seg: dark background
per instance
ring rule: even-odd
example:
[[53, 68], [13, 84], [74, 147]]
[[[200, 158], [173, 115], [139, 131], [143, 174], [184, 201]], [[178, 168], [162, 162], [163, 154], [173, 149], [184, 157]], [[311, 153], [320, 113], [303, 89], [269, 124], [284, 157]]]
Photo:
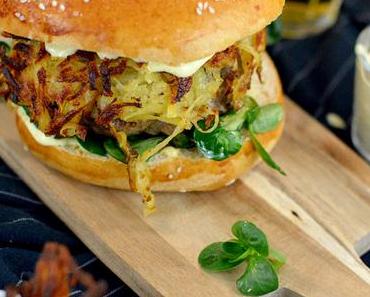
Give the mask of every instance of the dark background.
[[[335, 27], [318, 36], [302, 40], [291, 41], [285, 40], [270, 48], [269, 52], [275, 61], [281, 75], [285, 92], [302, 107], [330, 129], [351, 147], [350, 126], [352, 109], [354, 70], [354, 44], [359, 33], [370, 21], [370, 0], [349, 0], [344, 3], [341, 15]], [[69, 231], [67, 227], [46, 208], [25, 184], [0, 160], [0, 289], [11, 282], [15, 284], [31, 276], [34, 265], [45, 242], [50, 241], [56, 241], [67, 245], [73, 253], [81, 267], [90, 272], [98, 279], [108, 280], [110, 289], [106, 296], [134, 296], [134, 293], [119, 280]], [[346, 129], [340, 129], [330, 126], [326, 120], [328, 113], [335, 113], [343, 119], [346, 125]], [[71, 292], [71, 296], [79, 296], [82, 292], [80, 287]], [[370, 262], [369, 254], [366, 259]]]

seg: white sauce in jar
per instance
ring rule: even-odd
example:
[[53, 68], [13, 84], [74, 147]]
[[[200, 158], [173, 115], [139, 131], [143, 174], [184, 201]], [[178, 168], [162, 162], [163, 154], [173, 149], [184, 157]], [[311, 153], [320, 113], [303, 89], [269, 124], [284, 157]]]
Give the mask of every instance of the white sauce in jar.
[[370, 26], [360, 35], [355, 49], [357, 57], [356, 62], [356, 66], [354, 104], [354, 111], [352, 125], [352, 139], [356, 148], [370, 162]]

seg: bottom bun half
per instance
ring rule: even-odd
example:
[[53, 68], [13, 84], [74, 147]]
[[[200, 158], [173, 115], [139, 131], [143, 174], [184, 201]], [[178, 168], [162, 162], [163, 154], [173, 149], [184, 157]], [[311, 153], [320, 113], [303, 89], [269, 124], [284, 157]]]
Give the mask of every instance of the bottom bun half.
[[[182, 149], [166, 148], [149, 161], [152, 177], [152, 191], [182, 192], [189, 191], [204, 191], [215, 190], [230, 184], [256, 164], [260, 159], [251, 142], [247, 140], [239, 153], [223, 161], [215, 161], [204, 158], [197, 153]], [[130, 190], [127, 165], [112, 158], [95, 156], [80, 149], [73, 149], [61, 146], [46, 146], [39, 143], [29, 130], [22, 117], [17, 114], [16, 121], [20, 136], [26, 145], [33, 154], [49, 166], [69, 176], [86, 183], [117, 189]], [[278, 102], [283, 103], [282, 89], [279, 77], [274, 65], [268, 55], [263, 54], [262, 84], [256, 76], [252, 78], [252, 87], [249, 94], [256, 99], [260, 105]], [[270, 152], [282, 134], [284, 123], [281, 123], [276, 129], [270, 132], [258, 135], [259, 142]]]

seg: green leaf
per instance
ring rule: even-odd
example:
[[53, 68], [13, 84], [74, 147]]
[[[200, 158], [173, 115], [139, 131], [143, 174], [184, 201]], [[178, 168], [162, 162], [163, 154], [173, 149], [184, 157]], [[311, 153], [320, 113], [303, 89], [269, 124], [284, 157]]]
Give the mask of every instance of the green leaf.
[[5, 53], [9, 53], [10, 49], [10, 46], [6, 43], [2, 41], [0, 41], [0, 51], [2, 47], [3, 48], [5, 49]]
[[107, 153], [114, 158], [119, 161], [124, 162], [126, 161], [126, 157], [124, 153], [119, 146], [118, 141], [112, 138], [108, 138], [108, 139], [104, 141], [104, 147]]
[[237, 281], [237, 287], [239, 291], [243, 294], [247, 296], [260, 296], [277, 290], [279, 286], [279, 282], [277, 274], [270, 262], [261, 256], [256, 256], [251, 258], [250, 259], [246, 271]]
[[192, 137], [183, 132], [183, 133], [178, 134], [176, 137], [175, 136], [171, 142], [171, 146], [172, 145], [176, 148], [190, 148], [194, 147], [194, 143], [191, 138]]
[[257, 105], [256, 101], [252, 98], [248, 97], [244, 100], [244, 104], [242, 108], [241, 108], [236, 112], [232, 112], [226, 115], [221, 118], [220, 126], [229, 131], [240, 130], [243, 126], [243, 125], [247, 118], [247, 113], [251, 110], [257, 107]]
[[270, 24], [267, 28], [267, 44], [269, 45], [273, 45], [280, 41], [282, 38], [282, 22], [280, 18]]
[[129, 143], [133, 143], [138, 141], [147, 139], [151, 137], [151, 136], [148, 135], [143, 133], [143, 134], [127, 135], [127, 139]]
[[276, 170], [281, 174], [285, 176], [286, 176], [286, 174], [281, 168], [272, 158], [270, 155], [264, 148], [258, 140], [253, 130], [254, 129], [249, 129], [249, 135], [255, 148], [257, 152], [266, 164], [272, 168]]
[[77, 138], [78, 141], [81, 146], [82, 147], [87, 151], [93, 154], [99, 155], [102, 156], [106, 156], [106, 151], [103, 145], [103, 141], [95, 136], [93, 135], [88, 135], [85, 140], [85, 141], [79, 138]]
[[254, 256], [259, 254], [252, 248], [248, 248], [245, 252], [238, 257], [229, 261], [233, 262], [237, 262], [241, 260], [247, 260], [250, 256]]
[[251, 126], [254, 132], [260, 134], [258, 133], [263, 133], [268, 132], [275, 129], [279, 124], [282, 120], [284, 116], [284, 111], [282, 105], [278, 103], [273, 103], [275, 104], [270, 104], [257, 108], [259, 109], [254, 120], [251, 124]]
[[269, 252], [269, 247], [268, 242], [266, 236], [263, 231], [258, 228], [252, 223], [245, 221], [239, 221], [232, 226], [232, 232], [236, 238], [238, 238], [241, 243], [247, 248], [251, 247], [262, 256], [268, 256]]
[[209, 133], [203, 133], [195, 128], [194, 135], [194, 139], [196, 143], [199, 152], [201, 152], [206, 158], [215, 160], [220, 161], [226, 159], [231, 156], [239, 152], [243, 144], [243, 139], [240, 131], [228, 131], [221, 127], [217, 127], [213, 132]]
[[230, 257], [230, 254], [226, 253], [223, 248], [223, 242], [217, 242], [210, 245], [203, 249], [198, 258], [198, 262], [202, 268], [210, 271], [217, 272], [226, 271], [230, 270], [234, 268], [245, 260], [241, 260], [237, 262], [231, 262], [232, 257]]
[[256, 106], [246, 112], [245, 126], [248, 130], [250, 128], [252, 124], [255, 120], [257, 118], [258, 114], [260, 111], [260, 107]]
[[277, 272], [286, 262], [286, 256], [284, 255], [280, 252], [276, 250], [272, 249], [270, 249], [270, 252], [268, 257], [270, 261], [274, 267]]
[[198, 260], [201, 267], [212, 272], [220, 272], [230, 270], [244, 262], [247, 262], [247, 267], [245, 272], [236, 282], [237, 289], [243, 294], [247, 296], [261, 296], [277, 290], [279, 286], [279, 281], [277, 273], [278, 269], [286, 262], [285, 256], [274, 250], [269, 250], [267, 239], [264, 233], [252, 223], [245, 221], [238, 221], [232, 227], [232, 233], [238, 238], [223, 242], [216, 242], [206, 247], [199, 255]]
[[[214, 131], [207, 133], [195, 129], [193, 137], [199, 151], [207, 158], [220, 161], [225, 159], [239, 152], [244, 142], [242, 137], [241, 130], [246, 121], [250, 120], [252, 122], [257, 115], [257, 111], [259, 111], [256, 101], [250, 97], [245, 97], [243, 107], [236, 112], [232, 112], [220, 118], [220, 124]], [[204, 128], [204, 122], [200, 121], [198, 126]]]
[[31, 114], [29, 108], [26, 106], [22, 106], [23, 109], [27, 115], [27, 116], [31, 117]]
[[246, 249], [240, 242], [231, 240], [226, 242], [225, 242], [222, 244], [222, 248], [225, 252], [227, 254], [234, 258], [236, 258], [246, 252]]
[[239, 130], [241, 129], [245, 120], [245, 115], [246, 111], [244, 107], [242, 109], [236, 112], [231, 112], [221, 118], [220, 126], [226, 130], [230, 131], [234, 131]]
[[276, 103], [277, 104], [271, 104], [260, 107], [258, 112], [256, 115], [255, 119], [251, 122], [251, 126], [254, 132], [258, 134], [263, 133], [274, 130], [282, 120], [284, 114], [282, 106], [280, 104]]
[[131, 147], [141, 155], [142, 154], [146, 151], [151, 149], [158, 145], [159, 143], [163, 141], [164, 138], [162, 137], [153, 137], [147, 139], [132, 141], [130, 143]]

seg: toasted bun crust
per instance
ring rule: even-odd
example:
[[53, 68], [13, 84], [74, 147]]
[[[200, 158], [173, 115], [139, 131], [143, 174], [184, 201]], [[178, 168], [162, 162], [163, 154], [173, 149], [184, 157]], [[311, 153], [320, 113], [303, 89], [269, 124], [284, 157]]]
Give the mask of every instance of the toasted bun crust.
[[71, 48], [99, 52], [146, 61], [160, 62], [175, 65], [200, 59], [223, 50], [238, 41], [263, 29], [280, 15], [284, 4], [284, 0], [230, 0], [218, 1], [214, 0], [206, 1], [190, 0], [174, 1], [152, 0], [74, 0], [52, 1], [18, 1], [0, 0], [0, 29], [13, 34], [63, 46]]
[[[178, 149], [176, 156], [161, 156], [150, 163], [152, 178], [152, 186], [154, 191], [200, 191], [215, 190], [231, 183], [242, 174], [256, 164], [259, 158], [250, 141], [247, 141], [239, 153], [223, 161], [215, 161], [206, 159], [194, 154], [190, 154]], [[17, 116], [17, 126], [21, 137], [33, 154], [50, 166], [74, 178], [84, 182], [106, 187], [126, 190], [129, 189], [127, 165], [110, 158], [99, 157], [86, 153], [68, 150], [62, 147], [44, 146], [38, 143], [33, 137], [21, 117]], [[263, 104], [275, 102], [283, 103], [282, 89], [278, 75], [274, 66], [268, 56], [264, 54], [263, 61], [263, 70], [262, 74], [264, 81], [262, 85], [255, 76], [252, 81], [252, 94], [258, 94], [258, 101]], [[269, 151], [273, 148], [281, 134], [283, 129], [283, 123], [273, 131], [258, 136], [261, 143]]]

